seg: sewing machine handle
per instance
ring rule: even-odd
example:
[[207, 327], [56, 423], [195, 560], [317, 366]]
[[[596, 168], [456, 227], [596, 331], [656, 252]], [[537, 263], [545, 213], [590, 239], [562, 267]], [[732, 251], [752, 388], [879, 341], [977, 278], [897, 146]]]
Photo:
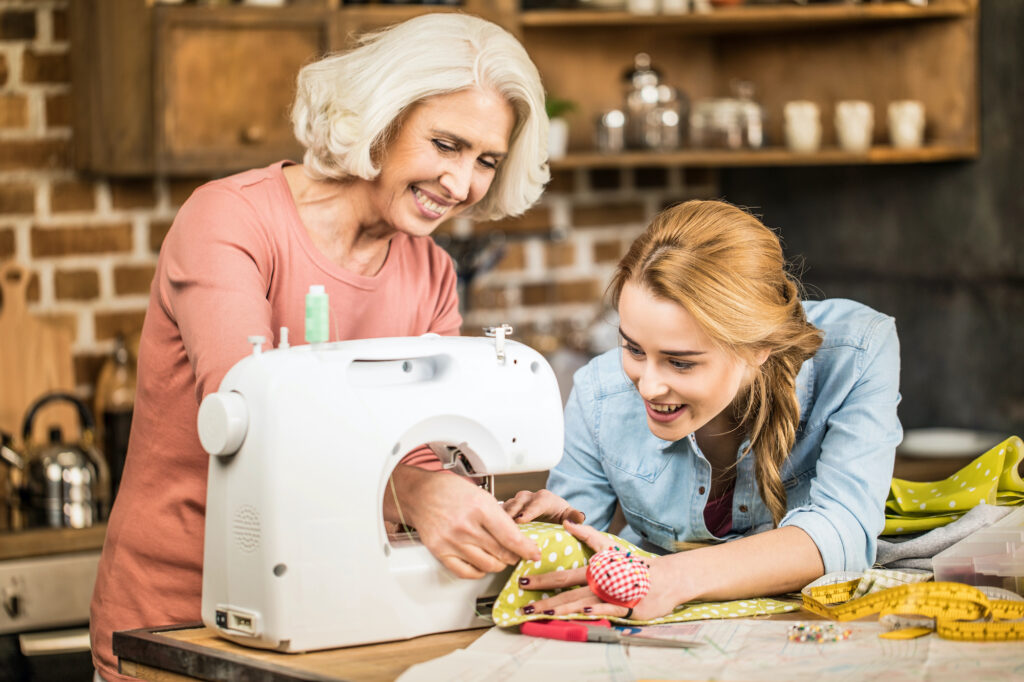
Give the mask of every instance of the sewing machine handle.
[[431, 348], [429, 344], [425, 345], [418, 341], [435, 339], [442, 340], [460, 337], [444, 337], [432, 332], [416, 337], [394, 339], [395, 343], [384, 344], [377, 346], [362, 346], [351, 358], [352, 363], [412, 360], [430, 358], [440, 355], [448, 355], [451, 351], [450, 347]]
[[[455, 339], [462, 341], [470, 340], [474, 345], [484, 340], [478, 337], [443, 337], [435, 333], [427, 333], [415, 338], [394, 339], [397, 343], [384, 344], [374, 347], [362, 348], [350, 358], [352, 363], [367, 362], [419, 360], [448, 356], [459, 350], [446, 343], [439, 343], [437, 348], [432, 348], [430, 343], [424, 344], [421, 340], [449, 341]], [[485, 333], [494, 339], [492, 347], [495, 351], [499, 362], [503, 362], [506, 352], [506, 344], [516, 343], [505, 336], [513, 330], [510, 326], [504, 325], [500, 328], [485, 328]]]

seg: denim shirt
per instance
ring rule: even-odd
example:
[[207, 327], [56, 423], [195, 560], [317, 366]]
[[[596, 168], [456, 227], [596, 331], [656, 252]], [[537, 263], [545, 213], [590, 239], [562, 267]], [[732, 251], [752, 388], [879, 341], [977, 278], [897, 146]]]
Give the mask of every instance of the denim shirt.
[[[820, 552], [826, 572], [864, 570], [874, 564], [877, 538], [884, 526], [884, 504], [890, 487], [896, 447], [903, 437], [898, 417], [899, 347], [893, 319], [851, 300], [834, 299], [803, 303], [809, 321], [825, 333], [821, 347], [803, 365], [795, 381], [801, 416], [793, 449], [780, 469], [787, 497], [787, 511], [779, 526], [798, 526], [812, 538]], [[703, 513], [711, 487], [711, 466], [701, 451], [693, 434], [676, 442], [660, 440], [649, 430], [644, 403], [621, 366], [621, 348], [599, 355], [576, 373], [565, 416], [565, 451], [562, 459], [549, 475], [548, 488], [585, 513], [587, 524], [607, 531], [618, 501], [628, 524], [620, 536], [652, 551], [664, 553], [678, 541], [715, 540], [705, 525]], [[753, 451], [738, 461], [732, 507], [733, 530], [725, 540], [771, 529], [773, 520], [758, 491]]]

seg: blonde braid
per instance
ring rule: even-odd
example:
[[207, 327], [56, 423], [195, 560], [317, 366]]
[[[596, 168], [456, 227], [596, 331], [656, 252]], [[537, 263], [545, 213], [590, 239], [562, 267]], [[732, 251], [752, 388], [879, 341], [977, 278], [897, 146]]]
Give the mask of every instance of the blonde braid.
[[744, 454], [752, 449], [755, 453], [755, 476], [764, 502], [777, 526], [786, 512], [787, 498], [780, 473], [783, 464], [789, 455], [795, 442], [800, 416], [800, 407], [796, 392], [796, 378], [804, 362], [814, 355], [821, 342], [821, 332], [807, 321], [796, 294], [796, 285], [787, 280], [787, 294], [792, 306], [791, 322], [780, 336], [785, 337], [787, 344], [771, 353], [754, 379], [748, 393], [747, 405], [741, 420], [747, 428], [751, 446]]

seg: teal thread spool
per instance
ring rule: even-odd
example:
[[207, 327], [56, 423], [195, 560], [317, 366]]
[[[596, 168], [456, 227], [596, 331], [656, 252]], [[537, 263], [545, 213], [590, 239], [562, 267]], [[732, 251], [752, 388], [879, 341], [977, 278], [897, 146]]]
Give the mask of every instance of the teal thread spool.
[[328, 298], [323, 285], [311, 285], [305, 299], [305, 341], [311, 344], [327, 342], [329, 336], [329, 319]]

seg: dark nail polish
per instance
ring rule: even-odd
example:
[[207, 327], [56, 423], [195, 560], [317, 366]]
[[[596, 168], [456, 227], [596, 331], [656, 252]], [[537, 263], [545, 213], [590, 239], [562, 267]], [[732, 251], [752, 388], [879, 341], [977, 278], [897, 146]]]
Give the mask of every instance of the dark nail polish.
[[555, 613], [556, 612], [552, 609], [551, 609], [543, 611], [544, 615], [554, 615]]
[[529, 578], [525, 577], [521, 577], [517, 580], [520, 586], [525, 586], [529, 584]]
[[534, 613], [535, 609], [533, 605], [527, 605], [523, 607], [522, 608], [522, 612], [525, 614], [530, 614]]
[[588, 606], [587, 606], [583, 608], [583, 612], [588, 614], [592, 612], [593, 611], [592, 607]]

